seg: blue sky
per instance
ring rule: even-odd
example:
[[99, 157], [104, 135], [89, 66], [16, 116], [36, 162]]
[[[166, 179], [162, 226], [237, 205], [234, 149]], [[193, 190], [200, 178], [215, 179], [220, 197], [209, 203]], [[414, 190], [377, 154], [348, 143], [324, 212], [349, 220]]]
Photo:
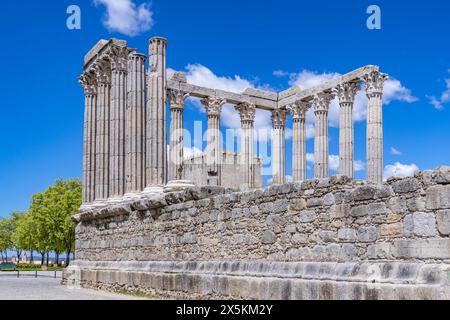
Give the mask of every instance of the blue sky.
[[[34, 1], [29, 0], [20, 2], [2, 1], [0, 13], [2, 48], [0, 52], [2, 75], [1, 79], [0, 174], [0, 216], [6, 216], [11, 210], [27, 210], [32, 193], [44, 190], [58, 178], [81, 177], [83, 116], [83, 92], [76, 79], [82, 70], [83, 55], [101, 38], [124, 38], [130, 46], [147, 54], [147, 39], [158, 34], [169, 38], [168, 65], [173, 70], [186, 71], [191, 81], [237, 91], [248, 85], [280, 91], [294, 84], [313, 84], [368, 64], [375, 64], [391, 76], [384, 113], [384, 145], [386, 174], [410, 174], [414, 168], [427, 169], [450, 163], [450, 72], [450, 27], [449, 22], [450, 2], [442, 0], [414, 1], [327, 1], [269, 0], [185, 1], [153, 0], [150, 5], [138, 0], [115, 0], [124, 5], [115, 11], [109, 0], [84, 0]], [[355, 140], [355, 156], [364, 166], [365, 152], [365, 133], [364, 110], [361, 106], [356, 113]], [[368, 30], [366, 9], [371, 3], [380, 6], [382, 14], [382, 30]], [[81, 8], [81, 30], [66, 29], [67, 7], [73, 3]], [[195, 102], [188, 102], [184, 126], [192, 132], [194, 120], [204, 120], [205, 116]], [[331, 115], [330, 154], [338, 155], [338, 131]], [[227, 110], [222, 120], [225, 127], [236, 127], [236, 116]], [[287, 140], [287, 175], [291, 173], [290, 153], [291, 145]], [[261, 114], [257, 120], [259, 128], [267, 125], [268, 116]], [[307, 153], [313, 153], [313, 140], [309, 139]], [[365, 171], [357, 171], [357, 178], [364, 178]]]

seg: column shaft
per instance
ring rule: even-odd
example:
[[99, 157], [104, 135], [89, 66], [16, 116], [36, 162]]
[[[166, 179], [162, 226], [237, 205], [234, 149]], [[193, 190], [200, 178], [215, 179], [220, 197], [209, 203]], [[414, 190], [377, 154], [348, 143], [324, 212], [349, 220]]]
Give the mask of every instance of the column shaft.
[[375, 71], [367, 75], [366, 75], [364, 79], [366, 83], [368, 101], [367, 110], [367, 148], [366, 152], [367, 160], [367, 180], [372, 183], [380, 184], [383, 180], [383, 138], [382, 115], [382, 95], [384, 83], [388, 78], [387, 75]]
[[145, 139], [146, 117], [146, 104], [145, 100], [146, 80], [146, 56], [141, 54], [134, 53], [129, 56], [128, 65], [128, 76], [127, 85], [128, 99], [126, 113], [126, 128], [125, 159], [126, 193], [130, 194], [139, 192], [144, 190], [145, 184]]
[[185, 99], [189, 96], [181, 91], [175, 91], [169, 90], [170, 106], [171, 113], [170, 124], [170, 168], [169, 166], [170, 179], [171, 181], [182, 180], [183, 176], [183, 116]]
[[110, 169], [109, 174], [110, 197], [119, 197], [123, 195], [125, 190], [125, 123], [126, 101], [126, 92], [127, 88], [126, 83], [126, 69], [118, 68], [113, 65], [112, 76], [112, 92], [110, 116]]
[[273, 185], [284, 184], [286, 180], [285, 177], [285, 127], [286, 119], [288, 112], [284, 110], [279, 109], [272, 112], [273, 133], [272, 148], [272, 162], [273, 178]]
[[109, 120], [110, 108], [111, 72], [109, 63], [105, 61], [99, 61], [96, 66], [97, 70], [98, 93], [96, 121], [96, 146], [95, 161], [96, 165], [95, 190], [95, 199], [97, 202], [101, 202], [107, 199], [109, 195]]
[[306, 180], [306, 123], [305, 118], [307, 109], [309, 108], [309, 104], [305, 102], [299, 102], [290, 107], [293, 114], [293, 135], [292, 156], [293, 154], [292, 163], [292, 167], [293, 181], [302, 181]]
[[337, 86], [335, 91], [339, 98], [340, 107], [339, 146], [339, 174], [354, 179], [354, 131], [353, 110], [353, 106], [356, 94], [359, 88], [355, 83], [345, 83]]
[[148, 88], [147, 136], [146, 165], [146, 183], [148, 188], [157, 187], [163, 187], [167, 181], [167, 149], [166, 126], [166, 53], [167, 41], [159, 37], [150, 39], [149, 51], [150, 69]]
[[256, 109], [255, 105], [247, 103], [243, 103], [235, 107], [240, 114], [241, 122], [241, 149], [240, 162], [242, 177], [241, 186], [241, 190], [255, 187], [255, 167], [254, 136], [254, 121], [256, 114]]
[[315, 178], [324, 178], [328, 177], [329, 173], [329, 150], [328, 119], [328, 115], [329, 105], [332, 99], [332, 95], [328, 93], [320, 93], [314, 97], [313, 103], [315, 108], [315, 130], [314, 153], [314, 174]]

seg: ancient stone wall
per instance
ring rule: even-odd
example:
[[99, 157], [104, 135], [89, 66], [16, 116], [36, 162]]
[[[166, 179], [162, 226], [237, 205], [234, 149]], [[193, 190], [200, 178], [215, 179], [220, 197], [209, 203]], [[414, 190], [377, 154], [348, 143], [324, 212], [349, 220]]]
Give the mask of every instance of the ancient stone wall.
[[[417, 172], [414, 177], [390, 180], [378, 186], [341, 177], [335, 177], [270, 187], [266, 189], [240, 193], [228, 193], [222, 188], [191, 189], [184, 192], [153, 196], [148, 198], [99, 210], [81, 213], [76, 231], [76, 263], [65, 273], [65, 281], [69, 283], [110, 289], [118, 287], [191, 297], [210, 296], [241, 298], [288, 298], [334, 299], [341, 289], [340, 298], [450, 298], [450, 169], [444, 168], [436, 171]], [[269, 286], [275, 286], [272, 293], [265, 292]], [[240, 285], [232, 286], [238, 278]]]

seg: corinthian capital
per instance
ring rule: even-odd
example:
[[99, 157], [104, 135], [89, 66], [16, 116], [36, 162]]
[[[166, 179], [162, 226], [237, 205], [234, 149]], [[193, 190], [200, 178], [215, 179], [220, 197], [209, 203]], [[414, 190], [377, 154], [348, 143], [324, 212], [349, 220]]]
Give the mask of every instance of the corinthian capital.
[[168, 98], [170, 102], [170, 108], [173, 109], [183, 109], [185, 104], [185, 100], [189, 97], [190, 94], [182, 91], [180, 90], [175, 90], [169, 89], [168, 92]]
[[206, 112], [208, 116], [220, 116], [221, 111], [223, 106], [226, 102], [226, 99], [213, 96], [209, 96], [209, 97], [200, 100], [202, 104], [205, 108]]
[[344, 103], [354, 104], [355, 97], [360, 88], [356, 83], [342, 83], [344, 84], [340, 84], [335, 88], [334, 93], [338, 96], [340, 104]]
[[313, 103], [315, 110], [316, 114], [318, 112], [328, 112], [331, 101], [334, 99], [334, 94], [330, 92], [323, 92], [316, 94], [313, 98]]
[[273, 127], [274, 129], [278, 129], [283, 128], [285, 127], [287, 115], [289, 114], [289, 111], [285, 109], [277, 109], [272, 111], [272, 118], [271, 116]]
[[292, 112], [293, 120], [299, 120], [304, 119], [306, 115], [306, 111], [310, 108], [311, 103], [306, 101], [297, 101], [287, 107], [289, 110], [290, 111]]
[[388, 78], [389, 77], [385, 74], [381, 73], [377, 71], [372, 71], [364, 76], [363, 79], [365, 82], [367, 96], [370, 97], [374, 95], [382, 95], [383, 91], [384, 83]]
[[109, 61], [105, 59], [103, 59], [98, 61], [93, 65], [93, 69], [95, 73], [97, 81], [99, 85], [110, 85], [111, 83], [111, 65]]
[[110, 52], [111, 68], [113, 71], [126, 72], [127, 72], [128, 62], [128, 57], [131, 51], [133, 50], [131, 50], [126, 47], [118, 46], [115, 45], [110, 47]]
[[78, 78], [78, 82], [82, 85], [84, 92], [86, 96], [91, 96], [96, 94], [97, 92], [97, 83], [96, 78], [94, 74], [90, 72], [86, 72]]
[[241, 120], [241, 122], [253, 122], [255, 118], [256, 114], [256, 108], [255, 104], [249, 103], [242, 103], [240, 104], [235, 106], [235, 110], [239, 112]]

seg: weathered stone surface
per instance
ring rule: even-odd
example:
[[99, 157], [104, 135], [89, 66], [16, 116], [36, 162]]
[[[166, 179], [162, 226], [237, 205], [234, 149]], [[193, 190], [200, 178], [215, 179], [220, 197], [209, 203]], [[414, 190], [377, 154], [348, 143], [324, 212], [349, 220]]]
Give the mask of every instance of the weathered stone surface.
[[436, 217], [437, 222], [438, 230], [440, 234], [446, 236], [450, 235], [450, 210], [441, 210], [437, 212]]
[[262, 243], [265, 244], [273, 244], [276, 240], [276, 236], [274, 232], [268, 230], [264, 232], [262, 236]]
[[357, 237], [358, 241], [365, 242], [373, 242], [377, 240], [378, 239], [378, 235], [377, 228], [372, 226], [373, 227], [359, 227], [357, 230]]
[[312, 222], [317, 219], [317, 214], [313, 211], [301, 211], [299, 215], [299, 221], [303, 223], [307, 223]]
[[402, 194], [402, 193], [406, 193], [413, 192], [421, 188], [421, 186], [419, 182], [416, 178], [406, 178], [401, 180], [394, 183], [392, 187], [393, 187], [394, 192]]
[[450, 185], [438, 185], [436, 186], [431, 186], [426, 192], [426, 205], [427, 209], [450, 209]]
[[393, 247], [393, 253], [394, 257], [406, 259], [450, 259], [450, 239], [430, 239], [426, 240], [395, 240]]
[[429, 213], [422, 213], [418, 212], [411, 215], [407, 215], [405, 218], [404, 227], [406, 237], [412, 234], [417, 236], [428, 237], [436, 235], [436, 220], [434, 215]]
[[403, 234], [403, 224], [401, 223], [394, 223], [390, 224], [386, 224], [380, 225], [380, 236], [385, 237], [394, 237], [399, 236]]
[[348, 242], [353, 242], [357, 241], [357, 234], [356, 229], [343, 228], [338, 230], [338, 238], [343, 241]]

